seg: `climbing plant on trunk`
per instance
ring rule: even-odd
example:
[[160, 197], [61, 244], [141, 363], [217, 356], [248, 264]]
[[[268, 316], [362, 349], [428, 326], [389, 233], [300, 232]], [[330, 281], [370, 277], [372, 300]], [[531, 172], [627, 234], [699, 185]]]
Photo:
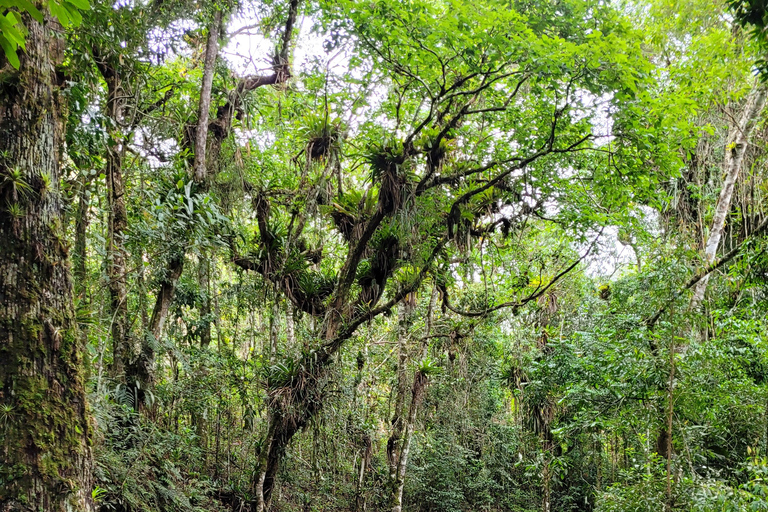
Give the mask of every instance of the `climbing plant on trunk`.
[[54, 71], [63, 61], [63, 48], [53, 20], [42, 23], [26, 18], [28, 33], [18, 72], [2, 71], [5, 75], [0, 86], [0, 237], [4, 241], [0, 247], [0, 402], [5, 420], [0, 429], [0, 510], [91, 511], [92, 470], [90, 440], [92, 428], [86, 401], [82, 338], [78, 335], [66, 242], [62, 223], [63, 207], [60, 186], [60, 161], [63, 156], [63, 100]]

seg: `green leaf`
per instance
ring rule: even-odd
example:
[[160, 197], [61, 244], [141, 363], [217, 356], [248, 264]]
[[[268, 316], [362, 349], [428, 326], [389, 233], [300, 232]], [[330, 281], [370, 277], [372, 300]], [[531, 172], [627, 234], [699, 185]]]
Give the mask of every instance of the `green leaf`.
[[49, 8], [53, 16], [59, 21], [62, 26], [67, 27], [71, 25], [72, 21], [66, 8], [61, 4], [57, 2], [53, 1], [49, 3]]
[[91, 7], [88, 1], [89, 0], [66, 0], [66, 4], [67, 3], [71, 4], [78, 9], [83, 10], [89, 10]]
[[16, 51], [16, 46], [7, 40], [4, 33], [0, 33], [0, 47], [2, 47], [4, 51], [5, 55], [9, 62], [15, 69], [19, 69], [20, 65], [19, 58]]
[[28, 0], [8, 0], [3, 2], [4, 6], [15, 7], [22, 11], [28, 12], [37, 22], [42, 23], [43, 21], [43, 14]]

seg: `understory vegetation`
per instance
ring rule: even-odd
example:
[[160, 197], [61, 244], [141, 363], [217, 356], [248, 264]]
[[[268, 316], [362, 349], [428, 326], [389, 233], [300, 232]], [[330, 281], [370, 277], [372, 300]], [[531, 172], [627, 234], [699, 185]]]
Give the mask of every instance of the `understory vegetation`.
[[116, 2], [0, 0], [0, 421], [0, 511], [211, 512], [312, 511], [525, 512], [768, 511], [768, 90], [766, 6], [745, 0], [635, 1], [561, 0], [312, 0], [120, 0]]

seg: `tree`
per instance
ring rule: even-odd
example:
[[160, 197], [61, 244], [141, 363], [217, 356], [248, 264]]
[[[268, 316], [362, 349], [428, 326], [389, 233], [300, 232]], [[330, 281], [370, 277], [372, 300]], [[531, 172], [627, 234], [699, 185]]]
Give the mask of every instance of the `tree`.
[[60, 160], [62, 156], [64, 105], [54, 70], [61, 64], [64, 52], [56, 33], [58, 25], [49, 18], [44, 24], [25, 16], [28, 32], [16, 71], [6, 71], [0, 95], [0, 171], [2, 175], [0, 217], [0, 235], [4, 241], [0, 254], [0, 399], [4, 420], [0, 435], [2, 458], [0, 473], [0, 507], [4, 510], [92, 511], [91, 423], [86, 400], [82, 338], [78, 335], [62, 215]]
[[[354, 135], [327, 105], [333, 100], [354, 111], [357, 91], [327, 99], [321, 112], [308, 117], [304, 147], [291, 152], [301, 154], [295, 179], [283, 178], [285, 186], [265, 175], [252, 195], [258, 233], [245, 253], [233, 240], [234, 264], [259, 274], [301, 310], [317, 320], [316, 339], [303, 354], [268, 377], [269, 427], [255, 473], [256, 510], [269, 506], [280, 462], [291, 439], [315, 417], [323, 404], [322, 388], [332, 363], [359, 326], [392, 310], [431, 275], [447, 283], [454, 279], [447, 267], [451, 258], [484, 237], [501, 237], [524, 226], [527, 218], [545, 214], [547, 198], [557, 196], [569, 214], [578, 199], [569, 195], [561, 169], [568, 165], [593, 180], [600, 193], [611, 179], [589, 173], [590, 151], [600, 154], [589, 120], [571, 118], [572, 109], [585, 107], [584, 96], [614, 90], [629, 98], [638, 79], [614, 59], [619, 48], [630, 53], [632, 66], [643, 65], [622, 25], [606, 15], [600, 30], [587, 35], [570, 26], [557, 26], [554, 39], [537, 32], [535, 15], [546, 17], [548, 13], [535, 11], [527, 18], [495, 2], [471, 6], [451, 2], [451, 15], [429, 3], [412, 4], [406, 9], [384, 1], [369, 5], [341, 4], [335, 15], [355, 22], [348, 37], [370, 70], [367, 78], [383, 97]], [[505, 302], [490, 296], [471, 315], [480, 317], [502, 308], [519, 308], [537, 298], [582, 260], [577, 259], [530, 293]], [[354, 165], [342, 147], [362, 147], [362, 165]], [[560, 217], [564, 224], [593, 224], [584, 218], [567, 214]], [[312, 239], [334, 244], [332, 254], [324, 257]], [[643, 173], [638, 168], [626, 167], [629, 180]], [[440, 284], [446, 303], [450, 287]], [[606, 200], [621, 202], [620, 192]], [[413, 412], [421, 399], [414, 393]], [[424, 377], [415, 388], [422, 389]]]
[[[754, 127], [765, 103], [766, 91], [762, 84], [756, 84], [749, 93], [738, 122], [730, 130], [725, 150], [725, 159], [724, 164], [725, 176], [720, 194], [717, 200], [712, 226], [705, 244], [705, 262], [709, 267], [714, 264], [719, 244], [725, 228], [726, 218], [731, 206], [731, 200], [735, 185], [740, 173], [745, 153]], [[695, 308], [702, 302], [709, 278], [709, 273], [696, 284], [691, 302], [691, 307]]]
[[[20, 61], [0, 61], [0, 236], [0, 270], [25, 288], [0, 277], [0, 378], [0, 509], [88, 509], [88, 496], [104, 510], [173, 512], [283, 510], [555, 510], [559, 511], [704, 510], [761, 507], [768, 442], [765, 345], [768, 206], [762, 82], [754, 82], [754, 61], [765, 49], [743, 29], [762, 11], [757, 3], [727, 16], [725, 3], [645, 0], [620, 6], [589, 0], [486, 0], [198, 3], [176, 0], [95, 5], [80, 27], [34, 24], [41, 7], [13, 0], [1, 5], [0, 38]], [[66, 248], [72, 244], [75, 298], [69, 293]], [[695, 312], [689, 295], [708, 285]]]

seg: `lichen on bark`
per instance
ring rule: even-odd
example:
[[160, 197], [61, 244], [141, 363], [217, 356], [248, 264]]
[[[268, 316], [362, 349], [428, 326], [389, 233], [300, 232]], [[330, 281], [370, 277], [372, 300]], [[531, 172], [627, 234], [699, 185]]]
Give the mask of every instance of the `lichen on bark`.
[[62, 206], [59, 190], [59, 163], [63, 137], [63, 118], [59, 93], [52, 71], [62, 58], [60, 38], [54, 32], [56, 24], [49, 19], [44, 25], [25, 18], [29, 32], [19, 71], [4, 80], [5, 85], [0, 92], [0, 241], [0, 345], [0, 406], [3, 412], [3, 422], [0, 426], [0, 511], [89, 511], [93, 509], [90, 443], [91, 426], [86, 402], [82, 339], [78, 335], [74, 312], [67, 248], [63, 241]]

